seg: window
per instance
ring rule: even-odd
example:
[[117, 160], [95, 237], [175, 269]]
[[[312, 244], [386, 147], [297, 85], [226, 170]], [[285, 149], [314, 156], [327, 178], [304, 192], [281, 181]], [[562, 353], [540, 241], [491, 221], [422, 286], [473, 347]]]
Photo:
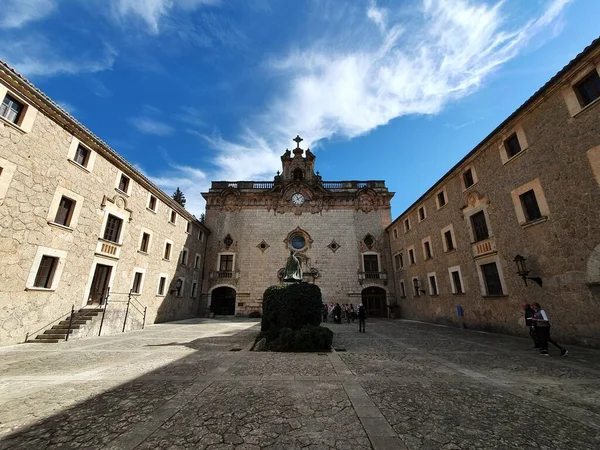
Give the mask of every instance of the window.
[[435, 273], [431, 274], [428, 274], [429, 287], [430, 291], [430, 295], [433, 296], [439, 295], [439, 294], [436, 277]]
[[143, 232], [140, 246], [140, 251], [146, 253], [148, 252], [150, 238], [150, 234], [149, 233]]
[[51, 288], [56, 268], [58, 264], [58, 259], [59, 258], [45, 255], [43, 255], [33, 284], [34, 287], [41, 288], [49, 289]]
[[302, 181], [304, 177], [304, 175], [302, 169], [298, 168], [293, 171], [293, 180], [296, 181]]
[[232, 272], [233, 270], [233, 261], [234, 255], [229, 254], [220, 255], [219, 271], [222, 272]]
[[295, 235], [291, 237], [291, 242], [290, 240], [291, 245], [294, 249], [299, 250], [303, 249], [305, 247], [306, 243], [304, 236], [300, 235]]
[[403, 254], [401, 253], [397, 253], [394, 257], [395, 266], [396, 270], [403, 268]]
[[164, 252], [163, 259], [168, 260], [170, 260], [172, 244], [168, 242], [166, 242]]
[[363, 241], [368, 248], [371, 249], [374, 245], [375, 241], [374, 237], [370, 234], [368, 234], [364, 237]]
[[186, 233], [191, 234], [192, 230], [192, 223], [188, 221], [186, 225]]
[[53, 222], [64, 226], [69, 227], [71, 222], [75, 205], [75, 201], [72, 200], [62, 195], [54, 221]]
[[24, 109], [24, 105], [7, 93], [0, 107], [0, 115], [9, 121], [13, 123], [18, 124]]
[[91, 152], [87, 149], [81, 145], [79, 145], [75, 153], [73, 160], [83, 167], [87, 167], [90, 155]]
[[418, 212], [419, 222], [425, 220], [426, 216], [426, 211], [424, 206], [422, 206], [418, 208]]
[[460, 294], [464, 293], [461, 279], [461, 275], [459, 271], [460, 270], [451, 270], [450, 273], [451, 278], [452, 290], [453, 294]]
[[486, 290], [486, 295], [490, 296], [503, 295], [502, 285], [501, 282], [496, 263], [492, 262], [493, 263], [483, 264], [480, 266], [484, 281]]
[[469, 168], [463, 173], [463, 177], [464, 189], [466, 189], [470, 187], [475, 184], [475, 181], [473, 176], [473, 172], [471, 168]]
[[165, 295], [165, 290], [166, 282], [167, 278], [165, 276], [161, 276], [159, 279], [158, 289], [157, 291], [157, 295], [161, 296]]
[[437, 199], [437, 205], [438, 209], [439, 209], [446, 205], [447, 201], [446, 198], [446, 194], [444, 190], [443, 190], [439, 192], [438, 191], [436, 201]]
[[119, 181], [118, 188], [120, 191], [124, 193], [128, 193], [128, 191], [130, 183], [130, 178], [123, 174], [121, 174]]
[[142, 272], [135, 272], [134, 277], [133, 283], [132, 287], [131, 292], [135, 294], [139, 294], [141, 290], [141, 286], [142, 282], [143, 274]]
[[109, 213], [107, 221], [103, 238], [108, 241], [116, 243], [119, 243], [120, 233], [123, 221], [123, 220], [110, 214]]
[[177, 214], [175, 210], [171, 210], [170, 215], [170, 217], [169, 221], [171, 224], [175, 224], [177, 219]]
[[542, 216], [536, 198], [535, 193], [533, 189], [532, 189], [524, 193], [519, 196], [523, 209], [527, 223], [541, 218]]
[[414, 248], [413, 250], [412, 248], [408, 250], [409, 254], [409, 263], [412, 265], [416, 264], [415, 256], [414, 252]]
[[423, 246], [424, 258], [426, 260], [430, 259], [434, 256], [432, 254], [431, 243], [428, 237], [428, 240], [424, 240], [423, 242]]
[[197, 281], [194, 281], [192, 285], [191, 293], [190, 297], [195, 298], [197, 294], [197, 288], [198, 284]]
[[399, 238], [398, 237], [398, 231], [396, 227], [393, 231], [394, 240], [395, 239]]
[[199, 230], [198, 236], [198, 240], [202, 241], [204, 236], [204, 234], [202, 230]]
[[574, 86], [581, 108], [589, 104], [600, 97], [600, 78], [596, 70], [594, 71]]
[[366, 254], [363, 257], [365, 276], [368, 278], [379, 278], [378, 255]]
[[511, 136], [504, 141], [504, 146], [506, 150], [508, 157], [509, 158], [510, 158], [516, 155], [522, 151], [521, 147], [516, 133], [513, 133]]
[[148, 209], [152, 210], [152, 211], [156, 212], [157, 208], [157, 199], [154, 195], [150, 195], [149, 198], [148, 205]]
[[452, 234], [451, 230], [445, 231], [444, 238], [446, 246], [446, 251], [450, 251], [454, 250], [454, 245], [453, 241]]
[[407, 297], [406, 296], [405, 284], [404, 281], [400, 281], [400, 289], [401, 297], [403, 298]]
[[175, 287], [175, 296], [178, 297], [182, 297], [183, 295], [185, 279], [181, 278], [178, 278]]
[[180, 260], [180, 264], [183, 265], [187, 265], [188, 257], [188, 251], [187, 249], [183, 249], [181, 252]]
[[480, 211], [475, 214], [471, 216], [471, 224], [472, 224], [475, 241], [476, 242], [487, 239], [489, 236], [485, 215], [483, 211]]
[[404, 226], [405, 232], [406, 232], [410, 231], [411, 227], [410, 223], [410, 219], [408, 218], [407, 217], [404, 221]]
[[194, 265], [194, 269], [199, 269], [200, 265], [200, 260], [201, 256], [198, 254], [195, 255]]
[[413, 281], [413, 293], [415, 297], [421, 296], [420, 295], [420, 291], [419, 282], [418, 278], [413, 278], [412, 283]]

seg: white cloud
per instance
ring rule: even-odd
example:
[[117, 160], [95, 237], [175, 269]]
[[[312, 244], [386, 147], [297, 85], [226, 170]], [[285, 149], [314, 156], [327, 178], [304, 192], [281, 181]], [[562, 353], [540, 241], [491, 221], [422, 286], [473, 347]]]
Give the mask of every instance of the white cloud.
[[95, 52], [87, 51], [80, 53], [75, 57], [67, 56], [68, 50], [63, 50], [43, 36], [31, 34], [21, 39], [9, 40], [0, 40], [0, 57], [19, 72], [27, 77], [42, 76], [53, 76], [61, 74], [95, 73], [111, 69], [114, 63], [117, 53], [113, 48], [107, 45]]
[[178, 8], [187, 11], [191, 11], [203, 6], [220, 4], [220, 0], [113, 0], [112, 9], [114, 17], [121, 21], [132, 17], [143, 20], [148, 27], [150, 32], [156, 34], [159, 32], [159, 25], [162, 18], [169, 15], [172, 9]]
[[3, 0], [0, 12], [0, 28], [20, 28], [29, 22], [39, 20], [50, 14], [56, 7], [57, 2], [54, 0]]
[[173, 127], [163, 122], [147, 117], [135, 117], [130, 119], [130, 121], [135, 128], [139, 131], [143, 133], [152, 135], [163, 136], [171, 135], [175, 130]]
[[539, 16], [518, 25], [520, 17], [512, 17], [502, 9], [504, 1], [491, 6], [482, 1], [468, 0], [423, 0], [422, 6], [411, 20], [395, 23], [391, 19], [393, 11], [380, 9], [372, 1], [363, 18], [366, 27], [372, 20], [379, 28], [378, 42], [371, 39], [356, 39], [342, 48], [337, 45], [327, 45], [327, 38], [338, 43], [334, 35], [314, 40], [318, 43], [303, 50], [295, 50], [279, 60], [271, 61], [268, 67], [278, 80], [287, 80], [281, 91], [276, 93], [264, 113], [250, 121], [246, 131], [234, 142], [207, 136], [211, 145], [220, 152], [215, 162], [223, 167], [224, 178], [241, 179], [270, 175], [280, 164], [277, 158], [290, 143], [289, 139], [298, 133], [306, 139], [305, 144], [332, 137], [352, 138], [366, 133], [398, 117], [410, 114], [436, 114], [450, 101], [466, 96], [481, 86], [483, 80], [501, 65], [517, 55], [534, 35], [538, 34], [556, 21], [569, 0], [553, 0]]
[[144, 171], [140, 166], [135, 166], [154, 183], [171, 196], [178, 186], [186, 198], [186, 209], [199, 218], [201, 213], [205, 211], [205, 201], [199, 193], [207, 191], [210, 187], [210, 182], [204, 172], [193, 167], [183, 165], [169, 164], [166, 170], [159, 175], [155, 176], [150, 175]]
[[72, 104], [68, 102], [60, 100], [56, 100], [56, 103], [62, 108], [72, 115], [79, 109]]

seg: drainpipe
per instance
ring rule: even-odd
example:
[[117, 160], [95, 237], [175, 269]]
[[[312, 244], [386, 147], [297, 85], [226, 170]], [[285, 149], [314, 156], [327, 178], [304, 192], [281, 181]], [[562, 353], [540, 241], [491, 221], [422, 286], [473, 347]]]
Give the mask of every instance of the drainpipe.
[[[198, 307], [197, 317], [201, 317], [201, 310], [203, 290], [204, 280], [205, 274], [206, 262], [208, 243], [208, 237], [210, 233], [207, 228], [207, 232], [203, 233], [205, 234], [204, 245], [204, 249], [202, 257], [202, 275], [200, 279], [199, 287], [200, 297]], [[206, 212], [205, 214], [205, 221], [206, 219]], [[207, 298], [208, 300], [208, 295]]]

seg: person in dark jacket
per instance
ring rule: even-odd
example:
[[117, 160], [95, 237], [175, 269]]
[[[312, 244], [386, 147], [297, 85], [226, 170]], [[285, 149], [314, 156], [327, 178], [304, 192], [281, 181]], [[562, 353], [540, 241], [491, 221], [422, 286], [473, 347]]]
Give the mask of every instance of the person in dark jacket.
[[326, 304], [323, 303], [322, 306], [322, 322], [326, 323], [327, 321], [328, 312], [328, 308]]
[[531, 319], [535, 324], [537, 336], [539, 337], [540, 343], [540, 354], [547, 356], [549, 355], [548, 350], [548, 341], [559, 349], [561, 356], [567, 356], [568, 350], [559, 345], [559, 344], [550, 337], [550, 330], [551, 326], [547, 315], [539, 303], [533, 303], [534, 316]]
[[359, 332], [365, 332], [365, 330], [366, 310], [362, 304], [360, 304], [358, 308]]
[[537, 335], [533, 320], [532, 319], [534, 316], [535, 312], [531, 306], [531, 305], [527, 303], [522, 306], [525, 314], [525, 325], [529, 330], [529, 334], [532, 339], [534, 343], [534, 348], [540, 348], [540, 341]]
[[334, 322], [338, 324], [341, 324], [341, 317], [342, 309], [339, 303], [336, 303], [335, 307], [334, 308]]

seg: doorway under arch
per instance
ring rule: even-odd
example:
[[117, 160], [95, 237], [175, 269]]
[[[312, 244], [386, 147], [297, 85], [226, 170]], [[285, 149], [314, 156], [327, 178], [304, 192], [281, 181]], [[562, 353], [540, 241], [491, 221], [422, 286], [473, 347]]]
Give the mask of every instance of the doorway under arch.
[[386, 291], [382, 288], [378, 287], [368, 287], [362, 290], [362, 303], [366, 309], [367, 317], [387, 317]]
[[216, 288], [212, 291], [211, 300], [211, 308], [212, 312], [216, 315], [235, 315], [236, 292], [233, 288], [224, 286]]

